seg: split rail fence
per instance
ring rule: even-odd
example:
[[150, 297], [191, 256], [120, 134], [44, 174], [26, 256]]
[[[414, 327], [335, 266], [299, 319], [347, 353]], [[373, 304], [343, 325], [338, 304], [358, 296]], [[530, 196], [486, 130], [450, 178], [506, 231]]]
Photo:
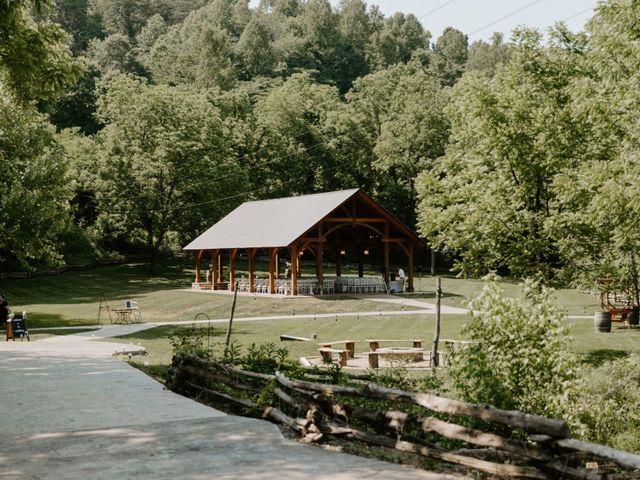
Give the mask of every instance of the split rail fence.
[[[466, 470], [474, 470], [504, 478], [607, 480], [640, 478], [640, 456], [607, 447], [570, 438], [569, 429], [565, 421], [514, 411], [501, 410], [488, 405], [476, 405], [446, 398], [429, 393], [418, 393], [386, 388], [371, 382], [367, 375], [351, 375], [350, 386], [321, 383], [315, 371], [316, 381], [290, 379], [280, 372], [274, 375], [252, 372], [185, 354], [177, 354], [173, 360], [172, 370], [167, 385], [173, 390], [235, 414], [264, 418], [287, 427], [298, 434], [303, 442], [316, 443], [331, 438], [347, 441], [355, 440], [380, 447], [402, 451], [455, 465]], [[437, 445], [452, 445], [450, 451]]]

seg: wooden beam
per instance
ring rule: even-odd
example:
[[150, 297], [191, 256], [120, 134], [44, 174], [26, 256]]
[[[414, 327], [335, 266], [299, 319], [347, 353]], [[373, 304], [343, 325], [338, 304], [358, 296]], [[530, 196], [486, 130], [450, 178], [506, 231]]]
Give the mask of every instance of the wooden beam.
[[388, 221], [387, 219], [378, 217], [328, 217], [323, 219], [323, 221], [327, 222], [348, 223], [352, 222], [357, 223], [383, 223]]
[[414, 254], [413, 245], [408, 246], [408, 279], [407, 292], [414, 292], [414, 272], [413, 274], [414, 266]]
[[249, 273], [248, 277], [249, 285], [249, 292], [253, 293], [255, 292], [254, 281], [254, 259], [257, 249], [253, 248], [247, 249], [248, 261], [248, 267]]
[[217, 260], [218, 268], [218, 283], [220, 283], [224, 281], [224, 269], [222, 261], [222, 254], [221, 251], [218, 255], [218, 262]]
[[275, 264], [278, 258], [278, 248], [270, 248], [269, 251], [269, 293], [274, 295], [275, 291]]
[[389, 230], [389, 224], [385, 222], [384, 227], [384, 235], [382, 240], [383, 244], [384, 251], [383, 256], [384, 281], [388, 286], [390, 277], [389, 274], [389, 244], [388, 240]]
[[195, 276], [195, 283], [200, 283], [200, 277], [201, 273], [200, 271], [201, 263], [201, 259], [203, 254], [203, 250], [199, 250], [196, 254], [195, 263], [195, 267], [196, 271]]
[[215, 249], [211, 251], [212, 261], [211, 284], [211, 290], [216, 290], [218, 286], [218, 262], [219, 256], [218, 254], [219, 250]]
[[229, 289], [230, 291], [234, 291], [235, 287], [235, 258], [237, 253], [237, 249], [233, 249], [230, 251], [229, 264]]
[[302, 237], [298, 239], [303, 243], [312, 243], [327, 242], [327, 238], [317, 237]]
[[275, 262], [275, 274], [276, 278], [280, 278], [281, 273], [280, 272], [279, 250], [279, 248], [276, 248], [275, 250], [275, 254], [274, 258]]
[[291, 260], [291, 295], [298, 295], [298, 277], [299, 265], [298, 248], [296, 242], [289, 248]]
[[316, 245], [316, 278], [318, 283], [319, 289], [322, 289], [324, 272], [323, 274], [323, 252], [324, 248], [322, 244]]

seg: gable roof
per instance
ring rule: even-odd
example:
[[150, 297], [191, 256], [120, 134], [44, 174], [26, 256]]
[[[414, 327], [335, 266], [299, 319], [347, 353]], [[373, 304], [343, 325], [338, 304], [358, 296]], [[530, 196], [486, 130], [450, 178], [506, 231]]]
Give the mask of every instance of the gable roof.
[[359, 188], [347, 190], [267, 200], [248, 202], [242, 204], [186, 246], [184, 250], [285, 247], [289, 245], [338, 207], [358, 192]]

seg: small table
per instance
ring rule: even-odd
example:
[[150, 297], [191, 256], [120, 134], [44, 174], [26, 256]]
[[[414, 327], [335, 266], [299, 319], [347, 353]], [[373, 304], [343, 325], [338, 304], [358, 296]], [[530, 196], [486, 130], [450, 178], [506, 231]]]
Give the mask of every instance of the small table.
[[138, 323], [142, 323], [142, 316], [141, 311], [137, 308], [123, 308], [121, 309], [113, 309], [111, 310], [116, 316], [114, 323], [121, 324]]

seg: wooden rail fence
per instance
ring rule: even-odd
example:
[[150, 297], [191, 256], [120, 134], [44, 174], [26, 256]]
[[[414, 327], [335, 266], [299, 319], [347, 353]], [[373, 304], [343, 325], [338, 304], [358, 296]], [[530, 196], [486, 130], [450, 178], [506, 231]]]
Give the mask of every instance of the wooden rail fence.
[[[234, 413], [263, 418], [288, 427], [299, 435], [304, 443], [320, 442], [326, 437], [360, 441], [369, 444], [411, 453], [505, 478], [604, 480], [640, 479], [640, 456], [603, 446], [572, 439], [565, 421], [515, 411], [501, 410], [488, 405], [477, 405], [441, 397], [430, 393], [416, 393], [387, 388], [370, 382], [367, 375], [350, 376], [352, 385], [334, 385], [315, 381], [291, 379], [281, 373], [271, 375], [241, 370], [232, 366], [178, 353], [174, 358], [167, 386], [173, 390]], [[446, 438], [459, 447], [452, 451], [436, 446], [433, 437]], [[355, 405], [347, 399], [355, 397], [368, 400], [364, 406]], [[379, 405], [394, 405], [395, 409], [387, 410], [373, 408], [376, 399]], [[512, 431], [512, 434], [497, 434], [496, 431]]]

